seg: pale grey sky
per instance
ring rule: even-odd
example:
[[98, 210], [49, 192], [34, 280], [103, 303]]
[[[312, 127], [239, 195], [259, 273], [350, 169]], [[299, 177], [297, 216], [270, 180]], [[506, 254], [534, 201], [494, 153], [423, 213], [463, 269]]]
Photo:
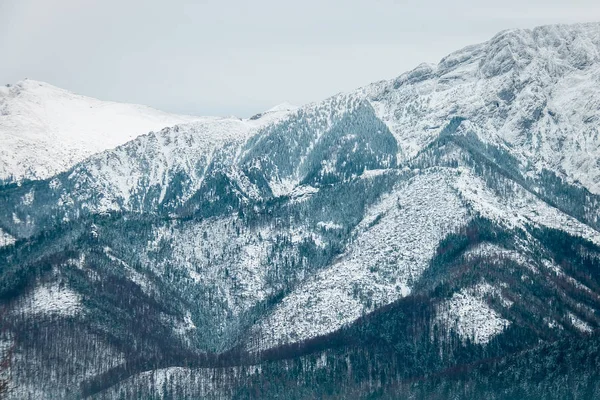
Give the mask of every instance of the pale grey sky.
[[600, 21], [600, 2], [596, 0], [457, 0], [402, 1], [380, 0], [245, 0], [198, 1], [112, 0], [0, 0], [0, 84], [13, 83], [26, 77], [43, 81], [83, 94], [102, 99], [146, 104], [165, 111], [203, 115], [236, 115], [246, 117], [284, 101], [300, 105], [379, 80], [392, 78], [422, 62], [436, 62], [445, 55], [466, 45], [487, 40], [500, 30], [511, 28], [529, 28], [543, 24]]

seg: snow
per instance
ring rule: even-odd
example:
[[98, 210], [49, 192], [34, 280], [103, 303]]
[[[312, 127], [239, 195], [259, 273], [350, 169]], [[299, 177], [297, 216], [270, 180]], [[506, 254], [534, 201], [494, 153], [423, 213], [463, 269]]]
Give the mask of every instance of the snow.
[[[258, 121], [235, 118], [201, 117], [171, 114], [159, 111], [146, 106], [103, 101], [69, 92], [46, 83], [32, 80], [23, 80], [0, 92], [0, 179], [38, 179], [47, 178], [65, 170], [94, 154], [126, 143], [141, 135], [175, 125], [196, 122], [203, 122], [208, 125], [212, 122], [223, 120], [235, 120], [254, 128], [277, 121], [298, 107], [285, 103], [268, 110]], [[213, 134], [217, 139], [223, 134], [223, 130], [217, 126]]]
[[[302, 185], [296, 187], [289, 191], [289, 195], [291, 199], [291, 204], [303, 202], [307, 200], [314, 194], [318, 193], [319, 189], [309, 185]], [[280, 192], [285, 193], [287, 189], [284, 189]]]
[[[387, 194], [377, 203], [368, 209], [362, 221], [353, 233], [353, 238], [344, 253], [328, 267], [311, 276], [281, 302], [272, 313], [254, 327], [249, 347], [254, 350], [307, 339], [331, 332], [355, 320], [365, 313], [411, 293], [411, 284], [417, 280], [428, 265], [440, 241], [449, 233], [468, 223], [471, 215], [479, 214], [509, 228], [522, 228], [532, 223], [564, 230], [600, 244], [600, 234], [588, 226], [552, 207], [513, 182], [512, 194], [499, 196], [467, 168], [432, 168], [413, 172], [414, 176]], [[474, 294], [474, 289], [454, 299], [454, 303], [448, 303], [450, 316], [458, 318], [460, 323], [454, 327], [465, 338], [485, 343], [506, 326], [506, 322], [486, 306], [482, 297]], [[466, 258], [492, 254], [511, 259], [537, 273], [536, 263], [528, 256], [527, 248], [510, 250], [489, 244], [481, 244], [465, 253]], [[476, 331], [472, 326], [488, 318], [492, 324]], [[463, 306], [474, 315], [472, 322], [457, 306]], [[498, 296], [498, 292], [482, 286], [475, 289]], [[331, 227], [336, 223], [322, 221], [316, 224], [319, 228]], [[511, 301], [500, 297], [501, 303], [506, 307], [513, 305]], [[574, 286], [581, 287], [580, 283], [573, 281]]]
[[293, 228], [288, 231], [291, 237], [291, 242], [294, 244], [299, 244], [306, 241], [311, 241], [318, 247], [324, 249], [326, 246], [321, 236], [315, 233], [310, 231], [304, 227], [297, 228]]
[[563, 271], [561, 267], [549, 260], [543, 258], [542, 264], [547, 268], [563, 279], [568, 282], [576, 288], [589, 294], [594, 295], [594, 292], [589, 288], [570, 276], [566, 275]]
[[14, 224], [21, 224], [23, 222], [14, 211], [12, 214], [12, 220]]
[[11, 245], [16, 241], [14, 237], [4, 231], [0, 228], [0, 248]]
[[236, 218], [228, 217], [218, 219], [214, 218], [194, 224], [190, 223], [179, 226], [162, 227], [154, 231], [154, 240], [148, 244], [148, 251], [155, 251], [161, 243], [168, 244], [172, 252], [169, 260], [151, 266], [154, 272], [160, 275], [164, 273], [166, 264], [171, 264], [190, 276], [190, 284], [218, 290], [220, 298], [226, 305], [227, 310], [236, 315], [249, 308], [266, 297], [266, 275], [268, 271], [265, 264], [271, 243], [271, 232], [266, 230], [260, 231], [260, 239], [255, 232], [243, 231], [238, 235], [235, 228]]
[[[64, 207], [79, 203], [95, 212], [111, 210], [152, 211], [168, 200], [174, 177], [181, 173], [189, 177], [175, 201], [184, 203], [201, 187], [210, 164], [216, 162], [247, 198], [261, 200], [262, 192], [242, 171], [242, 160], [272, 134], [280, 134], [286, 145], [299, 147], [299, 157], [285, 174], [275, 167], [272, 175], [266, 177], [274, 197], [289, 196], [291, 205], [310, 200], [320, 189], [302, 184], [307, 161], [325, 133], [344, 116], [369, 103], [395, 136], [399, 146], [397, 157], [407, 178], [367, 209], [364, 219], [355, 228], [342, 254], [330, 265], [301, 281], [266, 317], [252, 328], [251, 350], [310, 338], [334, 331], [370, 311], [410, 294], [414, 283], [422, 275], [441, 240], [479, 214], [509, 228], [523, 228], [531, 224], [560, 229], [600, 244], [600, 233], [555, 208], [510, 179], [497, 183], [508, 191], [502, 196], [467, 167], [411, 169], [406, 165], [436, 138], [454, 115], [467, 118], [458, 132], [475, 132], [483, 142], [497, 145], [517, 158], [524, 172], [533, 175], [545, 167], [600, 194], [600, 91], [600, 24], [588, 24], [505, 31], [486, 42], [459, 50], [434, 65], [423, 64], [393, 80], [378, 83], [298, 109], [288, 104], [277, 106], [252, 119], [172, 116], [145, 107], [104, 102], [79, 96], [39, 82], [26, 81], [0, 92], [0, 176], [45, 177], [76, 164], [66, 180], [52, 179], [49, 189], [60, 193], [59, 206]], [[268, 225], [249, 230], [234, 215], [205, 220], [157, 227], [147, 247], [147, 266], [160, 277], [169, 265], [180, 269], [188, 285], [213, 289], [224, 307], [214, 313], [219, 318], [237, 317], [272, 295], [268, 273], [278, 235], [284, 236], [293, 247], [307, 240], [324, 249], [327, 234], [344, 228], [343, 222], [324, 219], [316, 223], [316, 233], [302, 225], [280, 230]], [[486, 302], [488, 296], [499, 297], [504, 308], [513, 305], [495, 288], [485, 283], [456, 293], [438, 308], [438, 322], [464, 339], [485, 344], [511, 324]], [[511, 259], [535, 272], [537, 266], [522, 249], [511, 250], [483, 243], [465, 253], [466, 258], [493, 254]], [[50, 287], [37, 296], [54, 311], [58, 305], [47, 298], [59, 297], [76, 305], [78, 297], [67, 289]], [[128, 271], [129, 277], [146, 291], [151, 289], [142, 276], [107, 248], [104, 253]], [[153, 264], [151, 254], [166, 243], [173, 257]], [[192, 316], [187, 315], [173, 328], [182, 333], [193, 328]], [[366, 170], [359, 179], [372, 179], [388, 173], [389, 169]], [[33, 191], [22, 196], [23, 207], [38, 201]], [[29, 223], [25, 214], [12, 213], [15, 225]], [[15, 242], [10, 234], [0, 230], [0, 245]], [[326, 171], [335, 171], [333, 160], [319, 160]], [[586, 323], [574, 316], [570, 319], [577, 328], [586, 331]], [[571, 278], [567, 279], [580, 290], [591, 290]], [[139, 199], [149, 200], [153, 192], [156, 196], [152, 204], [140, 204]], [[560, 268], [549, 262], [544, 265], [562, 275]], [[458, 159], [459, 153], [448, 152], [446, 160]], [[260, 168], [262, 159], [253, 159], [253, 167]], [[65, 190], [70, 182], [78, 194]], [[160, 131], [142, 134], [175, 123]], [[300, 136], [298, 125], [307, 132]]]
[[[502, 332], [510, 325], [510, 321], [502, 318], [500, 314], [489, 306], [485, 300], [486, 296], [501, 296], [499, 289], [497, 289], [484, 282], [476, 286], [470, 288], [466, 288], [456, 293], [448, 300], [444, 302], [437, 307], [436, 323], [445, 327], [447, 332], [451, 330], [455, 331], [463, 341], [469, 340], [474, 343], [485, 344]], [[510, 307], [511, 303], [504, 301], [505, 307]]]
[[[233, 165], [238, 158], [242, 144], [265, 125], [271, 123], [277, 118], [283, 118], [288, 112], [276, 112], [271, 120], [243, 120], [236, 118], [205, 117], [201, 120], [164, 129], [141, 136], [130, 142], [111, 150], [104, 151], [89, 158], [75, 167], [67, 178], [77, 189], [83, 188], [74, 199], [73, 193], [64, 190], [57, 205], [80, 203], [86, 208], [96, 212], [102, 212], [114, 210], [146, 211], [144, 207], [154, 207], [163, 203], [173, 178], [179, 174], [186, 176], [189, 180], [181, 189], [174, 201], [181, 204], [200, 188], [208, 167], [214, 162], [225, 167], [226, 172], [245, 192], [250, 198], [258, 198], [259, 190]], [[52, 184], [53, 190], [60, 190], [61, 186], [60, 182], [56, 182]]]
[[[90, 189], [103, 194], [101, 202], [97, 204], [90, 202], [89, 207], [98, 211], [125, 209], [141, 211], [135, 201], [154, 188], [160, 188], [157, 204], [162, 203], [173, 176], [179, 172], [188, 173], [191, 181], [179, 200], [183, 202], [199, 188], [203, 180], [206, 169], [214, 158], [220, 156], [220, 152], [226, 151], [225, 145], [244, 140], [254, 125], [238, 119], [220, 119], [216, 118], [164, 129], [159, 132], [141, 136], [137, 139], [113, 150], [101, 153], [92, 157], [76, 167], [68, 178], [77, 185], [85, 186], [90, 180], [94, 186]], [[70, 192], [65, 195], [70, 197]]]
[[558, 322], [554, 320], [547, 317], [545, 317], [544, 320], [549, 328], [552, 329], [560, 329], [560, 330], [564, 329]]
[[103, 249], [105, 254], [110, 260], [119, 264], [127, 274], [128, 278], [134, 283], [140, 287], [144, 293], [150, 296], [154, 295], [159, 292], [150, 281], [142, 274], [132, 267], [127, 263], [123, 260], [115, 256], [111, 248], [107, 246]]
[[390, 173], [390, 172], [394, 170], [386, 169], [375, 169], [371, 170], [367, 170], [363, 172], [360, 176], [361, 179], [370, 179]]
[[175, 387], [183, 388], [176, 393], [186, 398], [209, 399], [225, 399], [232, 398], [234, 390], [231, 386], [223, 380], [223, 376], [239, 378], [250, 376], [260, 373], [262, 367], [258, 366], [215, 368], [194, 368], [172, 367], [143, 372], [132, 376], [102, 392], [101, 397], [109, 399], [130, 398], [140, 391], [154, 393], [154, 397], [166, 398], [165, 387], [171, 390]]
[[281, 112], [294, 111], [298, 109], [300, 107], [291, 104], [287, 102], [283, 102], [283, 103], [277, 105], [264, 112], [267, 113], [276, 113]]
[[501, 197], [496, 195], [485, 183], [482, 179], [474, 175], [467, 169], [459, 168], [460, 174], [454, 186], [460, 193], [462, 198], [476, 211], [486, 217], [499, 222], [511, 228], [517, 227], [524, 228], [526, 224], [534, 223], [551, 228], [564, 230], [570, 234], [582, 237], [600, 245], [600, 233], [583, 223], [553, 207], [514, 182], [509, 182], [514, 193]]
[[508, 147], [517, 158], [530, 161], [537, 171], [544, 167], [559, 172], [563, 171], [572, 182], [579, 181], [592, 192], [600, 194], [600, 138], [600, 92], [596, 89], [600, 83], [600, 23], [545, 26], [529, 30], [513, 30], [502, 32], [487, 42], [467, 47], [451, 54], [435, 65], [423, 64], [393, 80], [376, 83], [355, 91], [352, 95], [362, 98], [368, 98], [378, 115], [388, 126], [398, 141], [399, 149], [398, 159], [400, 163], [410, 159], [434, 139], [453, 116], [462, 116], [477, 128], [481, 140]]
[[479, 257], [491, 258], [508, 259], [525, 266], [534, 271], [535, 271], [534, 261], [523, 253], [525, 252], [514, 250], [510, 250], [491, 243], [481, 243], [463, 253], [463, 258], [468, 261], [474, 258], [481, 258]]
[[73, 316], [81, 312], [83, 308], [80, 295], [66, 286], [55, 282], [35, 286], [33, 293], [21, 300], [16, 309], [15, 313], [22, 313], [26, 315], [37, 315], [41, 314], [50, 315]]
[[365, 313], [394, 301], [409, 294], [412, 283], [419, 278], [433, 256], [438, 243], [447, 234], [468, 221], [466, 210], [450, 185], [452, 175], [448, 173], [428, 173], [414, 177], [400, 185], [368, 210], [366, 215], [353, 234], [354, 238], [342, 256], [325, 269], [318, 272], [283, 299], [272, 314], [253, 328], [253, 338], [261, 338], [249, 344], [252, 349], [267, 348], [280, 344], [303, 340], [331, 332], [355, 320]]
[[182, 320], [171, 316], [162, 315], [166, 326], [171, 326], [173, 330], [177, 337], [184, 340], [187, 345], [191, 345], [190, 337], [194, 337], [197, 327], [194, 323], [190, 311], [187, 311]]
[[34, 200], [35, 197], [35, 193], [32, 188], [32, 190], [24, 195], [21, 201], [22, 204], [27, 206], [32, 204]]
[[323, 229], [327, 231], [332, 230], [336, 230], [343, 229], [343, 226], [335, 223], [336, 222], [330, 221], [325, 222], [323, 221], [319, 221], [317, 224], [318, 227]]
[[594, 330], [587, 323], [582, 320], [572, 313], [568, 311], [567, 315], [572, 325], [580, 331], [584, 333], [590, 333]]
[[122, 144], [142, 134], [176, 124], [198, 120], [198, 117], [169, 114], [144, 106], [103, 101], [75, 94], [46, 83], [30, 80], [24, 80], [0, 92], [0, 179], [45, 178], [65, 170], [93, 154]]
[[[306, 176], [307, 169], [311, 167], [311, 154], [324, 136], [328, 132], [343, 118], [358, 110], [369, 106], [365, 99], [359, 98], [353, 95], [337, 95], [318, 103], [309, 104], [289, 114], [278, 124], [266, 124], [258, 137], [250, 145], [245, 147], [242, 159], [248, 156], [257, 149], [261, 149], [273, 140], [286, 143], [291, 153], [295, 153], [294, 159], [284, 171], [280, 171], [276, 164], [272, 175], [267, 177], [271, 190], [275, 197], [289, 195], [300, 183]], [[270, 166], [270, 160], [254, 159], [254, 167], [261, 168], [263, 160]]]
[[[289, 195], [291, 195], [298, 183], [296, 180], [288, 179], [273, 179], [269, 184], [274, 197], [279, 197]], [[298, 194], [301, 196], [305, 194], [300, 191]], [[305, 193], [311, 193], [310, 192]]]

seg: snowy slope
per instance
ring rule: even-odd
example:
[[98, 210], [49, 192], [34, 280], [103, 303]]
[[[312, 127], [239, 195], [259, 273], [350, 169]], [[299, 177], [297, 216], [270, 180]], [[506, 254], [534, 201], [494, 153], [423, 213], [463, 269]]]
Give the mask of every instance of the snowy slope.
[[409, 294], [413, 283], [419, 278], [433, 256], [439, 242], [444, 236], [468, 221], [467, 211], [451, 185], [452, 176], [444, 171], [440, 173], [433, 171], [415, 177], [397, 187], [367, 211], [366, 215], [353, 234], [354, 238], [340, 258], [329, 267], [317, 273], [284, 299], [272, 314], [256, 328], [255, 336], [260, 339], [259, 347], [267, 348], [280, 344], [303, 340], [331, 332], [353, 321], [364, 314]]
[[[255, 350], [305, 340], [332, 332], [354, 321], [362, 315], [411, 294], [413, 286], [428, 267], [441, 241], [449, 234], [468, 224], [473, 215], [482, 216], [510, 229], [525, 229], [528, 224], [562, 230], [574, 236], [581, 237], [600, 245], [600, 233], [579, 221], [544, 202], [512, 181], [505, 182], [514, 192], [501, 196], [481, 179], [465, 168], [450, 169], [434, 167], [427, 170], [417, 171], [417, 175], [398, 185], [367, 210], [362, 221], [355, 229], [344, 253], [329, 266], [309, 278], [283, 299], [270, 315], [253, 328], [253, 339], [248, 348]], [[484, 343], [504, 329], [510, 323], [503, 320], [476, 295], [477, 290], [469, 290], [456, 296], [445, 304], [442, 319], [458, 320], [457, 325], [448, 324], [458, 331], [460, 336]], [[501, 257], [510, 258], [530, 269], [528, 259], [520, 252], [503, 251]], [[476, 329], [482, 320], [491, 323], [487, 328]]]
[[[92, 156], [74, 167], [67, 177], [60, 176], [68, 181], [67, 190], [63, 187], [67, 182], [61, 182], [58, 177], [49, 183], [53, 190], [61, 192], [61, 203], [87, 201], [101, 193], [101, 202], [89, 201], [83, 205], [93, 211], [119, 210], [152, 211], [158, 206], [169, 200], [178, 205], [184, 202], [200, 188], [210, 167], [226, 167], [232, 166], [239, 157], [243, 143], [263, 126], [273, 123], [283, 118], [290, 112], [286, 109], [266, 113], [258, 119], [250, 119], [207, 117], [195, 122], [177, 125], [144, 135], [116, 148]], [[235, 169], [227, 171], [239, 182], [240, 186], [245, 186]], [[75, 194], [69, 191], [73, 187], [82, 189]]]
[[[94, 193], [102, 193], [103, 198], [100, 204], [89, 203], [91, 210], [100, 211], [126, 209], [145, 211], [144, 204], [139, 204], [139, 198], [149, 199], [148, 192], [153, 191], [159, 194], [153, 201], [154, 206], [162, 203], [169, 190], [174, 178], [178, 173], [186, 175], [187, 179], [178, 197], [182, 202], [197, 190], [204, 177], [206, 170], [218, 157], [229, 159], [233, 157], [239, 144], [248, 136], [259, 121], [245, 121], [235, 118], [205, 118], [204, 120], [167, 128], [145, 135], [112, 150], [100, 153], [77, 165], [69, 175], [69, 183], [87, 190], [90, 196]], [[63, 202], [72, 201], [73, 194], [68, 191], [63, 191]], [[82, 201], [82, 194], [78, 192], [76, 200]]]
[[97, 152], [118, 146], [142, 134], [180, 123], [190, 122], [201, 118], [169, 114], [145, 106], [102, 101], [89, 97], [78, 95], [42, 82], [31, 80], [23, 80], [14, 85], [0, 87], [0, 179], [14, 178], [18, 180], [24, 178], [33, 179], [46, 178], [69, 168], [78, 162]]
[[[499, 334], [508, 326], [510, 325], [510, 321], [503, 319], [496, 311], [489, 307], [484, 298], [487, 295], [492, 295], [498, 297], [503, 300], [499, 290], [484, 282], [474, 287], [464, 289], [459, 292], [453, 294], [452, 298], [444, 303], [438, 306], [436, 323], [444, 325], [448, 328], [456, 331], [461, 339], [465, 340], [468, 339], [476, 343], [487, 343], [490, 339]], [[510, 302], [504, 300], [504, 305], [510, 308]]]
[[[33, 270], [41, 259], [64, 281], [78, 284], [57, 286], [42, 276], [15, 303], [24, 317], [81, 318], [95, 314], [106, 299], [84, 284], [116, 275], [131, 297], [144, 300], [137, 312], [129, 302], [112, 304], [106, 312], [110, 321], [116, 315], [153, 320], [154, 327], [185, 351], [263, 350], [346, 331], [365, 314], [390, 310], [414, 299], [431, 305], [431, 314], [421, 325], [438, 330], [439, 338], [485, 345], [502, 341], [503, 335], [532, 326], [540, 338], [552, 338], [561, 330], [584, 334], [600, 326], [600, 285], [590, 268], [600, 251], [598, 211], [600, 184], [600, 92], [599, 23], [502, 32], [488, 42], [456, 51], [436, 65], [423, 65], [397, 78], [298, 108], [285, 103], [246, 120], [235, 118], [203, 118], [154, 131], [89, 157], [50, 179], [0, 189], [0, 250], [15, 271]], [[127, 323], [122, 326], [136, 341], [149, 333]], [[110, 285], [102, 295], [111, 298]]]
[[483, 140], [508, 146], [518, 158], [530, 160], [534, 169], [545, 167], [567, 176], [572, 181], [579, 181], [593, 193], [600, 193], [600, 83], [600, 23], [544, 26], [530, 30], [512, 30], [501, 32], [488, 42], [467, 47], [447, 56], [436, 65], [423, 64], [393, 80], [380, 82], [354, 92], [355, 96], [369, 98], [378, 115], [388, 126], [398, 141], [400, 163], [413, 157], [426, 145], [436, 138], [440, 130], [452, 116], [461, 116], [468, 119], [479, 131]]

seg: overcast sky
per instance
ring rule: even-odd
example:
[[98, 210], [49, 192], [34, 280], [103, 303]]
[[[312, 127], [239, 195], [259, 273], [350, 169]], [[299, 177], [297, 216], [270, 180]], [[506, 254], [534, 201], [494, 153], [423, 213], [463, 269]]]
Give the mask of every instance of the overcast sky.
[[379, 80], [392, 78], [422, 62], [436, 62], [445, 55], [466, 45], [485, 41], [501, 30], [509, 28], [530, 28], [542, 24], [600, 21], [600, 1], [596, 0], [461, 0], [398, 1], [384, 0], [269, 0], [171, 1], [83, 0], [0, 0], [0, 83], [13, 83], [26, 77], [47, 82], [83, 94], [102, 99], [146, 104], [165, 111], [202, 115], [236, 115], [246, 117], [284, 101], [300, 105]]

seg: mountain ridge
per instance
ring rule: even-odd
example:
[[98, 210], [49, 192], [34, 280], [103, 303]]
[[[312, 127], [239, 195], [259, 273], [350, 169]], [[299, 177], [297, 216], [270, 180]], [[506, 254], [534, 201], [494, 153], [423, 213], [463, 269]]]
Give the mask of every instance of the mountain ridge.
[[[204, 117], [169, 114], [150, 107], [136, 104], [104, 101], [73, 93], [44, 82], [27, 79], [12, 85], [7, 85], [0, 88], [0, 136], [4, 145], [0, 157], [0, 179], [8, 182], [26, 179], [45, 179], [64, 171], [94, 154], [122, 145], [142, 135], [168, 127], [184, 123], [216, 121], [227, 119], [238, 119], [233, 117]], [[293, 110], [294, 106], [286, 103], [265, 113], [263, 120], [276, 120], [280, 114]]]
[[[295, 398], [393, 396], [395, 390], [421, 390], [406, 383], [416, 377], [434, 385], [427, 390], [444, 390], [430, 376], [494, 359], [506, 360], [570, 338], [595, 347], [594, 335], [600, 325], [600, 198], [596, 184], [600, 167], [593, 164], [600, 147], [597, 84], [600, 80], [600, 23], [504, 31], [487, 42], [454, 52], [434, 66], [424, 64], [398, 77], [281, 113], [264, 113], [249, 119], [206, 119], [143, 135], [114, 149], [103, 151], [48, 179], [0, 186], [0, 234], [8, 238], [0, 249], [0, 300], [12, 317], [9, 326], [15, 348], [13, 396], [118, 398], [199, 398], [291, 397]], [[37, 369], [44, 362], [52, 373]]]

